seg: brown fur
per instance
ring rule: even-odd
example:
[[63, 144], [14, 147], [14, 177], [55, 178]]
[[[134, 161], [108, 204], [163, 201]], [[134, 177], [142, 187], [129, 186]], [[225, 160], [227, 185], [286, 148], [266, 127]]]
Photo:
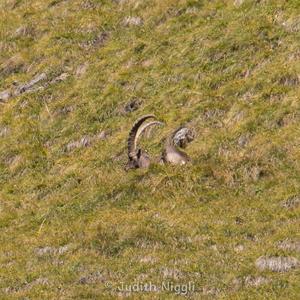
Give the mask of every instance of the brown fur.
[[[180, 129], [175, 130], [166, 140], [164, 148], [161, 159], [163, 163], [168, 163], [176, 165], [184, 165], [190, 161], [190, 157], [183, 151], [179, 149], [178, 148], [178, 147], [174, 145], [174, 138], [177, 132], [183, 128], [178, 128]], [[193, 140], [194, 137], [190, 134], [190, 136], [187, 136], [184, 146], [188, 143]]]

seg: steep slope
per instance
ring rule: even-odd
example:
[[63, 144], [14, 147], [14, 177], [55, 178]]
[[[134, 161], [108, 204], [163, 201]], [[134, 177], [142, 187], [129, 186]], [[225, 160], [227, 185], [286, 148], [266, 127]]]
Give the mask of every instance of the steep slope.
[[[298, 0], [284, 1], [132, 0], [30, 0], [0, 0], [0, 242], [0, 294], [3, 299], [18, 299], [25, 297], [32, 299], [101, 299], [127, 295], [133, 298], [174, 297], [175, 293], [164, 288], [155, 293], [124, 291], [122, 284], [152, 283], [160, 288], [163, 282], [182, 285], [192, 282], [195, 289], [187, 294], [194, 299], [296, 299], [299, 292], [300, 114], [300, 4]], [[160, 154], [162, 138], [183, 123], [195, 129], [198, 137], [186, 148], [194, 163], [184, 167], [153, 165], [149, 170], [123, 171], [126, 160], [126, 138], [131, 125], [138, 116], [152, 112], [167, 125], [154, 130], [150, 139], [142, 141], [154, 157]]]

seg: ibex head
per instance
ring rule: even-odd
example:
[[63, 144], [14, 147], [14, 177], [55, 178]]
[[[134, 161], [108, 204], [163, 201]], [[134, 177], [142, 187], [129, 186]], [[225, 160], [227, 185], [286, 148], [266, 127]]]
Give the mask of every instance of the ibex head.
[[192, 129], [184, 127], [181, 127], [174, 132], [173, 142], [174, 140], [174, 145], [179, 147], [182, 148], [186, 148], [187, 145], [195, 139], [195, 133]]
[[164, 149], [162, 154], [162, 158], [161, 159], [163, 163], [170, 163], [176, 165], [183, 165], [189, 162], [190, 161], [190, 157], [183, 151], [177, 148], [179, 147], [184, 148], [188, 145], [187, 144], [194, 140], [195, 135], [193, 131], [190, 129], [184, 127], [180, 127], [180, 128], [176, 130], [171, 134], [169, 136], [166, 140]]
[[158, 121], [154, 121], [144, 124], [143, 124], [146, 120], [151, 118], [155, 119], [157, 118], [153, 115], [150, 114], [148, 115], [143, 116], [136, 121], [130, 131], [128, 139], [128, 162], [125, 167], [125, 170], [128, 171], [129, 169], [144, 168], [148, 168], [150, 164], [150, 158], [147, 152], [139, 148], [137, 148], [137, 143], [140, 136], [146, 128], [147, 128], [154, 125], [162, 125], [162, 123]]

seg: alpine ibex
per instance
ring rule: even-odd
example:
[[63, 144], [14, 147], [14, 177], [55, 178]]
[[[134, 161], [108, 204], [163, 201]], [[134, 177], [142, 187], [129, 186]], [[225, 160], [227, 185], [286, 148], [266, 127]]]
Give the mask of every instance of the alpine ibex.
[[150, 158], [147, 152], [143, 150], [140, 148], [137, 149], [137, 143], [139, 138], [145, 129], [151, 126], [156, 125], [161, 125], [164, 123], [157, 121], [152, 121], [148, 123], [144, 124], [143, 123], [148, 119], [152, 119], [150, 118], [156, 119], [155, 115], [150, 114], [148, 115], [143, 116], [136, 121], [130, 131], [128, 139], [128, 162], [125, 167], [125, 170], [128, 171], [129, 169], [144, 168], [148, 168], [151, 162]]
[[170, 163], [176, 165], [183, 165], [190, 161], [190, 157], [183, 151], [177, 148], [180, 147], [185, 148], [188, 143], [194, 140], [194, 134], [191, 129], [179, 127], [181, 128], [174, 131], [166, 140], [161, 160], [164, 163]]

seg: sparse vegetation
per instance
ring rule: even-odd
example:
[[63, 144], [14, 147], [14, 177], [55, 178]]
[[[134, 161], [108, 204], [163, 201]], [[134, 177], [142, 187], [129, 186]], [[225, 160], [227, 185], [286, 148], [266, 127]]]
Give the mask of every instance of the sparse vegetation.
[[[300, 40], [300, 1], [255, 0], [75, 0], [71, 1], [49, 0], [0, 0], [0, 240], [0, 299], [109, 299], [127, 296], [131, 299], [173, 299], [177, 295], [167, 290], [150, 293], [121, 292], [120, 284], [172, 282], [176, 284], [194, 283], [196, 289], [185, 296], [194, 299], [298, 299], [300, 292], [299, 284], [300, 114]], [[150, 139], [143, 139], [144, 146], [155, 156], [161, 152], [161, 143], [170, 131], [184, 125], [195, 130], [197, 138], [187, 147], [193, 163], [186, 166], [152, 165], [149, 169], [124, 172], [127, 134], [134, 120], [152, 112], [168, 126], [154, 128]]]

